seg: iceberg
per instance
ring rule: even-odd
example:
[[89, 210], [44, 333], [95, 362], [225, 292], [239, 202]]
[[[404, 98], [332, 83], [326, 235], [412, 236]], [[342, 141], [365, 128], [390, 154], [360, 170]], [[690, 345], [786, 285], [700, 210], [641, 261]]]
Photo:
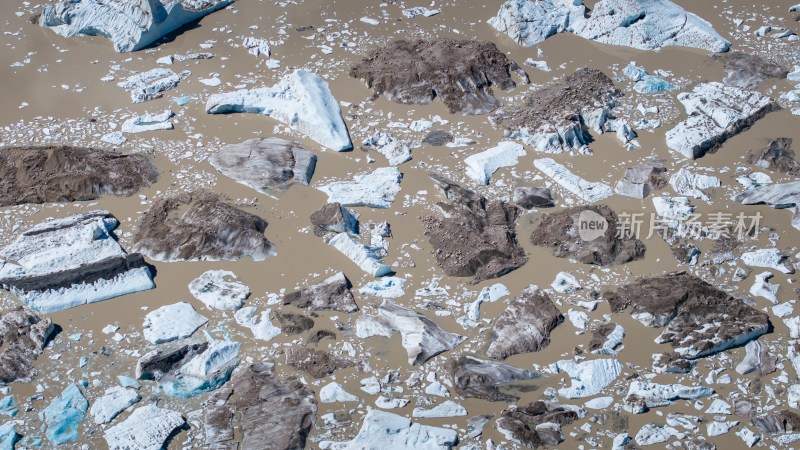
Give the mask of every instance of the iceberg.
[[57, 4], [45, 6], [39, 18], [39, 26], [51, 29], [60, 35], [68, 38], [76, 36], [104, 36], [111, 40], [117, 52], [129, 52], [141, 49], [151, 44], [163, 36], [183, 26], [232, 3], [234, 0], [60, 0]]
[[0, 251], [0, 285], [14, 294], [22, 302], [41, 313], [51, 313], [132, 293], [153, 289], [152, 273], [140, 253], [127, 254], [117, 240], [113, 231], [120, 222], [107, 211], [95, 210], [59, 219], [49, 219], [23, 233], [15, 240]]
[[222, 114], [238, 112], [265, 114], [285, 124], [322, 145], [336, 151], [344, 151], [352, 149], [351, 139], [337, 102], [330, 91], [328, 83], [318, 76], [305, 70], [299, 69], [281, 79], [279, 83], [272, 87], [211, 95], [207, 102], [206, 109], [209, 114]]

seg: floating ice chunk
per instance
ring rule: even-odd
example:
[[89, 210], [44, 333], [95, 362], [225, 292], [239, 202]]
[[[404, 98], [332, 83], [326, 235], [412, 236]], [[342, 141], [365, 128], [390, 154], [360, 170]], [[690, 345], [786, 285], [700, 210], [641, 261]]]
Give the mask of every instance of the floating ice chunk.
[[552, 288], [557, 292], [564, 294], [568, 294], [576, 291], [582, 289], [582, 287], [575, 276], [567, 272], [559, 272], [556, 276], [555, 280], [551, 284]]
[[45, 6], [37, 22], [43, 27], [51, 29], [60, 35], [69, 38], [75, 36], [104, 36], [111, 40], [117, 52], [129, 52], [141, 49], [156, 41], [163, 36], [230, 4], [234, 0], [199, 0], [181, 1], [159, 0], [133, 0], [122, 2], [110, 2], [99, 0], [84, 0], [80, 1], [60, 0], [57, 4]]
[[755, 276], [755, 280], [749, 291], [751, 295], [764, 297], [773, 304], [778, 304], [777, 293], [779, 286], [778, 284], [773, 284], [766, 281], [770, 279], [775, 275], [769, 272], [763, 272]]
[[556, 162], [551, 158], [543, 158], [534, 161], [534, 166], [552, 179], [557, 183], [583, 200], [590, 203], [597, 202], [609, 197], [614, 194], [613, 189], [608, 185], [598, 182], [590, 182], [579, 177], [560, 164]]
[[214, 309], [231, 310], [237, 310], [243, 306], [243, 302], [250, 294], [250, 289], [241, 282], [235, 281], [237, 278], [236, 274], [230, 271], [220, 270], [210, 270], [205, 272], [195, 279], [189, 285], [189, 290], [192, 295], [210, 308]]
[[16, 431], [14, 422], [7, 422], [0, 426], [0, 449], [5, 450], [14, 450], [16, 444], [19, 438], [19, 436]]
[[400, 182], [403, 176], [396, 167], [382, 167], [368, 174], [355, 175], [353, 181], [336, 182], [317, 188], [329, 196], [328, 203], [338, 202], [344, 206], [367, 206], [375, 208], [389, 208], [400, 190]]
[[748, 127], [768, 113], [779, 108], [774, 100], [757, 92], [723, 84], [718, 82], [700, 83], [692, 91], [678, 94], [677, 98], [684, 106], [689, 117], [667, 132], [666, 139], [668, 147], [690, 159], [701, 158], [708, 151], [718, 147], [725, 141]]
[[714, 399], [712, 403], [706, 411], [707, 414], [727, 414], [725, 415], [731, 414], [731, 406], [726, 402], [720, 399]]
[[246, 37], [242, 42], [243, 47], [247, 48], [249, 53], [255, 56], [258, 56], [262, 54], [268, 58], [271, 54], [271, 48], [268, 40], [261, 38], [250, 37]]
[[641, 446], [646, 446], [666, 442], [672, 437], [683, 439], [685, 434], [672, 427], [666, 425], [646, 424], [640, 428], [634, 439], [637, 444]]
[[163, 91], [171, 90], [177, 86], [181, 80], [180, 76], [170, 69], [166, 68], [156, 68], [151, 70], [133, 75], [116, 84], [129, 92], [134, 103], [138, 103], [159, 98], [163, 95]]
[[363, 287], [358, 290], [358, 293], [365, 295], [370, 295], [385, 298], [396, 298], [401, 297], [406, 294], [404, 293], [403, 286], [406, 280], [398, 277], [383, 277], [381, 279], [369, 282]]
[[356, 264], [367, 273], [375, 277], [379, 277], [391, 273], [392, 270], [390, 266], [383, 264], [382, 257], [385, 251], [382, 247], [375, 247], [363, 245], [352, 238], [346, 233], [341, 233], [334, 236], [328, 240], [328, 244], [334, 247]]
[[91, 407], [90, 412], [94, 418], [95, 424], [104, 424], [109, 422], [121, 412], [142, 399], [134, 390], [116, 386], [106, 390], [105, 394], [102, 397], [95, 399]]
[[500, 168], [515, 166], [518, 162], [518, 158], [527, 155], [522, 145], [514, 142], [507, 141], [500, 143], [495, 147], [480, 153], [469, 156], [464, 161], [467, 167], [465, 174], [480, 184], [488, 185], [491, 175]]
[[360, 398], [345, 391], [343, 387], [338, 383], [332, 382], [320, 388], [320, 401], [324, 403], [347, 402], [358, 402]]
[[613, 359], [596, 359], [578, 363], [572, 360], [562, 360], [557, 363], [559, 369], [567, 372], [572, 383], [571, 387], [558, 389], [559, 396], [569, 398], [579, 398], [592, 396], [598, 394], [607, 386], [613, 382], [622, 371], [622, 365], [617, 361]]
[[88, 403], [76, 384], [71, 384], [58, 396], [39, 414], [46, 426], [45, 434], [50, 442], [55, 446], [75, 441], [79, 439], [79, 428], [88, 408]]
[[6, 261], [0, 263], [0, 284], [14, 294], [22, 302], [42, 313], [50, 313], [119, 296], [155, 288], [150, 271], [140, 254], [127, 254], [116, 239], [113, 230], [120, 224], [108, 211], [94, 210], [59, 219], [50, 219], [33, 227], [0, 251], [0, 257]]
[[434, 427], [417, 423], [412, 424], [408, 418], [388, 412], [372, 409], [365, 414], [361, 428], [353, 440], [345, 442], [322, 441], [318, 444], [322, 450], [346, 450], [375, 449], [382, 448], [396, 450], [439, 449], [453, 447], [458, 442], [457, 431], [449, 429]]
[[342, 151], [353, 149], [349, 133], [342, 117], [340, 107], [330, 91], [328, 83], [313, 73], [300, 69], [282, 78], [279, 83], [272, 87], [238, 91], [213, 95], [208, 100], [206, 107], [207, 113], [216, 114], [243, 112], [265, 114], [308, 136], [313, 140], [335, 151]]
[[151, 312], [146, 315], [143, 324], [144, 331], [143, 332], [145, 339], [154, 344], [159, 344], [189, 337], [200, 327], [207, 323], [208, 319], [196, 312], [190, 303], [186, 302], [181, 302], [175, 304], [163, 306]]
[[632, 381], [629, 386], [629, 390], [624, 402], [624, 409], [634, 414], [640, 414], [646, 412], [651, 408], [668, 406], [673, 404], [673, 400], [679, 399], [692, 400], [714, 394], [714, 389], [707, 387], [691, 387], [678, 384], [661, 384], [639, 381]]
[[547, 62], [543, 60], [536, 61], [529, 57], [523, 64], [526, 66], [530, 67], [546, 72], [550, 72], [552, 71]]
[[583, 405], [587, 408], [594, 409], [605, 409], [611, 405], [614, 401], [614, 397], [597, 397], [597, 398], [588, 401]]
[[390, 165], [396, 166], [408, 161], [412, 158], [411, 150], [408, 143], [395, 138], [391, 135], [386, 133], [377, 132], [372, 136], [363, 140], [362, 145], [372, 148], [387, 158]]
[[668, 46], [679, 46], [697, 48], [713, 52], [726, 52], [731, 44], [717, 33], [708, 22], [667, 0], [604, 0], [594, 4], [590, 15], [582, 0], [542, 0], [533, 2], [526, 0], [507, 0], [495, 16], [486, 21], [497, 30], [507, 34], [513, 40], [524, 46], [533, 46], [558, 33], [569, 32], [593, 41], [645, 50], [652, 50]]
[[721, 185], [719, 178], [712, 176], [697, 174], [691, 172], [685, 167], [683, 167], [669, 178], [669, 183], [678, 194], [709, 201], [708, 195], [702, 191], [706, 189], [720, 187]]
[[795, 272], [788, 255], [775, 248], [761, 249], [741, 254], [741, 261], [745, 264], [752, 267], [757, 267], [770, 268], [787, 274], [791, 274]]
[[653, 203], [656, 211], [659, 216], [665, 219], [670, 220], [684, 221], [689, 219], [696, 208], [690, 204], [690, 200], [686, 197], [653, 197]]
[[181, 414], [152, 405], [147, 405], [136, 409], [126, 420], [106, 430], [103, 435], [111, 450], [157, 449], [162, 448], [166, 440], [176, 428], [182, 426], [185, 422]]
[[465, 408], [452, 400], [448, 400], [430, 409], [418, 407], [413, 409], [412, 416], [416, 418], [438, 418], [464, 416], [468, 414]]
[[412, 8], [402, 9], [402, 14], [406, 17], [410, 19], [415, 17], [421, 15], [425, 17], [430, 17], [434, 15], [440, 14], [440, 10], [434, 10], [423, 7], [416, 7]]
[[595, 354], [604, 354], [613, 356], [617, 356], [617, 351], [614, 349], [621, 344], [625, 336], [626, 330], [621, 326], [617, 324], [611, 332], [607, 335], [605, 340], [601, 347], [592, 351]]
[[464, 306], [467, 316], [470, 320], [477, 321], [480, 317], [480, 305], [485, 302], [494, 302], [510, 294], [510, 292], [506, 286], [501, 283], [497, 283], [491, 286], [484, 287], [478, 296], [476, 300]]
[[390, 300], [384, 300], [378, 310], [377, 315], [363, 315], [356, 321], [356, 335], [363, 339], [378, 335], [387, 337], [391, 337], [393, 331], [397, 330], [402, 336], [402, 344], [408, 354], [408, 362], [413, 365], [420, 365], [439, 354], [454, 348], [463, 342], [466, 338], [460, 335], [444, 331], [433, 321], [427, 317], [415, 311], [403, 307]]
[[586, 331], [591, 320], [587, 313], [569, 308], [567, 316], [571, 323], [577, 328], [582, 331]]
[[105, 142], [112, 145], [120, 145], [127, 141], [127, 138], [124, 136], [122, 131], [111, 132], [106, 134], [101, 137], [101, 141]]
[[198, 79], [199, 82], [207, 86], [213, 87], [217, 86], [221, 84], [221, 80], [217, 77], [210, 77], [212, 78], [204, 79]]
[[168, 130], [172, 130], [175, 126], [168, 120], [175, 114], [171, 111], [167, 110], [161, 113], [154, 113], [146, 114], [129, 119], [124, 122], [120, 130], [125, 133], [136, 133], [149, 131]]
[[269, 341], [281, 333], [281, 329], [273, 325], [270, 319], [271, 308], [261, 312], [260, 321], [256, 315], [257, 306], [249, 306], [241, 309], [234, 314], [234, 318], [239, 325], [248, 328], [253, 332], [254, 338], [258, 340]]

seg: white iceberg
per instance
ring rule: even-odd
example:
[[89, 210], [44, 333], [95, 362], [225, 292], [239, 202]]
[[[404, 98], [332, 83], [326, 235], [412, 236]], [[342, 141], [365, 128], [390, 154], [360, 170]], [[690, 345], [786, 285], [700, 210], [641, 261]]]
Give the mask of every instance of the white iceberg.
[[334, 247], [356, 264], [367, 273], [375, 277], [379, 277], [391, 273], [392, 270], [390, 266], [383, 264], [382, 259], [385, 250], [381, 247], [366, 246], [356, 241], [346, 233], [341, 233], [334, 236], [328, 240], [328, 244]]
[[366, 206], [376, 208], [389, 208], [400, 190], [400, 182], [403, 176], [396, 167], [382, 167], [368, 174], [355, 175], [353, 181], [334, 182], [317, 188], [329, 196], [328, 202], [333, 203], [337, 202], [344, 206]]
[[195, 279], [189, 285], [189, 291], [194, 297], [202, 302], [208, 307], [213, 309], [232, 310], [237, 310], [243, 306], [243, 302], [250, 294], [250, 290], [247, 286], [240, 282], [236, 281], [237, 277], [234, 272], [222, 270], [210, 270], [205, 272]]
[[597, 182], [590, 182], [576, 175], [564, 166], [556, 162], [551, 158], [542, 158], [534, 161], [534, 166], [552, 179], [557, 183], [583, 200], [590, 203], [598, 202], [607, 198], [614, 194], [613, 188], [603, 183]]
[[506, 141], [498, 144], [497, 146], [483, 152], [469, 156], [464, 161], [467, 167], [466, 171], [466, 175], [471, 178], [479, 184], [488, 185], [490, 178], [494, 172], [501, 168], [515, 166], [518, 162], [518, 158], [527, 155], [522, 145], [514, 142]]
[[212, 114], [222, 114], [238, 112], [265, 114], [285, 124], [322, 145], [336, 151], [352, 150], [352, 143], [338, 103], [330, 92], [328, 83], [318, 76], [305, 70], [299, 69], [281, 79], [279, 83], [272, 87], [238, 91], [213, 95], [207, 100], [206, 111]]
[[731, 44], [716, 32], [708, 22], [667, 0], [602, 0], [594, 4], [590, 15], [583, 0], [508, 0], [501, 7], [496, 16], [488, 20], [489, 24], [523, 46], [533, 46], [558, 33], [571, 32], [581, 37], [598, 42], [644, 50], [653, 50], [668, 46], [679, 46], [696, 48], [714, 52], [726, 52]]
[[189, 337], [200, 327], [207, 323], [208, 319], [196, 312], [190, 303], [186, 302], [175, 303], [177, 304], [165, 305], [151, 312], [146, 315], [143, 324], [144, 331], [143, 332], [145, 339], [154, 344], [159, 344]]
[[142, 49], [167, 34], [210, 13], [229, 5], [233, 0], [61, 0], [56, 5], [45, 5], [38, 22], [42, 27], [49, 28], [64, 37], [83, 36], [105, 36], [111, 40], [117, 52], [128, 52]]

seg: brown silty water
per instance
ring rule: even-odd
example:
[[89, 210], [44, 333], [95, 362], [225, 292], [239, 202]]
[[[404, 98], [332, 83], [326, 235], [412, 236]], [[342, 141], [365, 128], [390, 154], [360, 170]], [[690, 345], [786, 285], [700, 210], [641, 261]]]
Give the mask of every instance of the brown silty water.
[[[697, 50], [671, 47], [653, 53], [599, 44], [568, 34], [554, 36], [538, 46], [523, 48], [484, 23], [498, 11], [501, 2], [438, 2], [439, 16], [402, 19], [398, 5], [336, 1], [269, 2], [241, 0], [145, 50], [119, 54], [104, 37], [65, 39], [26, 21], [40, 7], [17, 1], [3, 2], [0, 62], [4, 107], [0, 112], [0, 138], [5, 146], [56, 143], [108, 147], [98, 139], [129, 116], [173, 109], [175, 130], [130, 135], [119, 151], [148, 153], [160, 172], [158, 183], [129, 198], [103, 197], [99, 201], [10, 207], [0, 213], [3, 242], [48, 217], [63, 217], [85, 209], [106, 208], [123, 222], [117, 231], [126, 250], [142, 213], [156, 200], [169, 193], [205, 188], [223, 194], [270, 222], [265, 234], [279, 254], [265, 261], [155, 263], [157, 289], [51, 314], [50, 318], [64, 329], [36, 363], [39, 375], [31, 384], [11, 384], [16, 401], [33, 409], [16, 416], [25, 423], [16, 429], [25, 436], [42, 436], [36, 414], [71, 382], [89, 380], [85, 393], [90, 402], [116, 383], [116, 375], [132, 376], [138, 355], [153, 349], [140, 334], [145, 313], [165, 305], [187, 300], [210, 321], [204, 328], [218, 339], [227, 334], [243, 344], [242, 362], [276, 362], [278, 378], [303, 377], [315, 391], [334, 380], [362, 399], [360, 403], [319, 403], [318, 417], [332, 411], [352, 418], [342, 426], [327, 431], [319, 418], [306, 447], [315, 448], [319, 439], [346, 440], [356, 434], [367, 407], [374, 407], [375, 397], [361, 392], [359, 380], [374, 375], [355, 366], [318, 381], [283, 364], [283, 349], [303, 342], [307, 335], [280, 336], [267, 343], [254, 340], [250, 331], [237, 325], [230, 312], [208, 310], [188, 292], [187, 284], [208, 269], [231, 269], [253, 292], [246, 305], [298, 312], [296, 308], [267, 304], [267, 295], [292, 291], [343, 270], [357, 288], [371, 281], [351, 261], [310, 232], [309, 216], [328, 200], [316, 187], [386, 165], [383, 156], [361, 150], [358, 143], [376, 131], [388, 131], [403, 138], [420, 140], [424, 133], [386, 127], [391, 121], [409, 122], [438, 115], [451, 122], [437, 127], [477, 142], [461, 148], [422, 146], [413, 150], [413, 159], [400, 166], [403, 188], [390, 209], [357, 208], [361, 223], [387, 220], [393, 229], [387, 261], [407, 283], [400, 304], [422, 312], [447, 331], [467, 335], [465, 343], [419, 367], [410, 366], [398, 335], [360, 339], [337, 332], [337, 341], [324, 340], [315, 347], [369, 363], [375, 375], [396, 371], [409, 405], [391, 411], [408, 417], [416, 406], [430, 407], [445, 400], [408, 389], [403, 382], [417, 369], [447, 379], [444, 362], [463, 353], [484, 359], [492, 322], [507, 307], [503, 300], [481, 306], [482, 327], [467, 331], [455, 322], [482, 288], [500, 282], [507, 286], [513, 298], [531, 283], [547, 288], [561, 270], [575, 274], [585, 287], [573, 295], [551, 294], [563, 314], [572, 308], [567, 299], [584, 300], [590, 290], [608, 290], [642, 277], [687, 269], [726, 290], [746, 293], [754, 276], [736, 284], [730, 279], [736, 265], [725, 265], [728, 274], [716, 277], [714, 265], [690, 268], [677, 261], [662, 238], [648, 238], [645, 259], [603, 269], [553, 257], [548, 250], [531, 245], [528, 238], [545, 210], [527, 212], [518, 220], [517, 233], [529, 259], [525, 266], [496, 280], [469, 285], [469, 279], [448, 277], [437, 267], [418, 217], [439, 214], [432, 204], [443, 200], [427, 173], [439, 172], [489, 198], [509, 198], [515, 186], [545, 185], [532, 160], [551, 156], [585, 179], [614, 185], [627, 168], [655, 156], [665, 159], [671, 173], [687, 163], [665, 147], [664, 133], [686, 115], [674, 96], [702, 81], [720, 81], [724, 75], [722, 63]], [[463, 158], [496, 145], [504, 136], [482, 116], [452, 115], [438, 99], [428, 105], [401, 105], [382, 98], [367, 101], [372, 92], [347, 72], [370, 51], [392, 40], [436, 37], [489, 40], [518, 64], [529, 58], [547, 60], [552, 73], [525, 67], [534, 85], [494, 93], [511, 105], [529, 91], [582, 67], [594, 67], [615, 78], [630, 60], [649, 70], [667, 69], [681, 89], [666, 94], [637, 95], [627, 79], [616, 83], [625, 93], [619, 115], [640, 102], [661, 107], [663, 125], [652, 132], [638, 130], [642, 148], [628, 153], [612, 135], [595, 136], [594, 155], [540, 155], [530, 147], [515, 167], [498, 170], [485, 188], [465, 177]], [[293, 68], [313, 70], [329, 82], [335, 99], [353, 104], [342, 108], [356, 150], [335, 153], [265, 116], [250, 114], [206, 115], [205, 100], [214, 93], [273, 85]], [[763, 206], [743, 206], [728, 199], [742, 188], [734, 179], [748, 149], [760, 149], [773, 137], [789, 137], [800, 143], [798, 119], [785, 109], [771, 114], [692, 165], [720, 178], [724, 187], [711, 191], [711, 203], [693, 200], [699, 212], [761, 213], [761, 224], [775, 229], [778, 247], [795, 254], [800, 232], [789, 225], [791, 214]], [[319, 157], [311, 186], [263, 195], [216, 172], [206, 158], [223, 145], [270, 135], [299, 141]], [[606, 302], [588, 315], [597, 323], [608, 317], [628, 330], [618, 359], [625, 367], [622, 375], [601, 394], [615, 397], [611, 408], [629, 419], [627, 431], [632, 437], [645, 423], [665, 423], [661, 413], [679, 412], [713, 418], [687, 401], [636, 416], [620, 410], [630, 379], [651, 373], [651, 354], [669, 350], [653, 341], [661, 330], [647, 328], [626, 313], [612, 314]], [[706, 19], [739, 50], [771, 57], [788, 67], [799, 58], [788, 44], [764, 41], [737, 29], [730, 19], [754, 17], [753, 30], [765, 23], [760, 17], [776, 16], [772, 22], [797, 29], [786, 0], [758, 6], [743, 1], [693, 2], [683, 0], [676, 3]], [[652, 375], [656, 383], [703, 384], [709, 370], [723, 366], [734, 382], [711, 385], [729, 404], [736, 395], [758, 400], [765, 410], [786, 407], [783, 376], [797, 378], [785, 357], [778, 372], [761, 378], [777, 395], [746, 393], [741, 386], [759, 376], [757, 372], [742, 376], [731, 370], [745, 354], [741, 347], [700, 361], [695, 375]], [[133, 72], [155, 68], [159, 57], [193, 51], [211, 51], [214, 59], [174, 63], [171, 69], [193, 73], [160, 99], [134, 105], [116, 82], [99, 82], [115, 64], [117, 81]], [[512, 356], [504, 362], [520, 368], [541, 368], [585, 352], [590, 338], [566, 321], [551, 334], [551, 345], [539, 352]], [[165, 396], [149, 381], [140, 391], [144, 404], [159, 396], [159, 406], [182, 412], [190, 426], [173, 437], [168, 448], [203, 447], [202, 404], [209, 394], [182, 401]], [[483, 414], [499, 415], [508, 404], [452, 397], [469, 411], [466, 417], [412, 420], [457, 429], [462, 445], [490, 440], [514, 447], [489, 421], [478, 441], [467, 438], [467, 418]], [[618, 430], [592, 423], [591, 433], [579, 429], [595, 415], [609, 412], [590, 410], [589, 417], [564, 426], [564, 448], [609, 447]], [[335, 330], [334, 319], [354, 326], [358, 315], [372, 313], [381, 299], [356, 294], [360, 312], [352, 314], [317, 312], [315, 329]], [[541, 398], [546, 388], [569, 386], [566, 374], [551, 374], [515, 391], [520, 406]], [[284, 42], [271, 48], [281, 67], [268, 69], [264, 57], [254, 57], [238, 46], [246, 35]], [[616, 195], [604, 201], [616, 211], [651, 215], [653, 203]], [[769, 315], [775, 330], [760, 339], [783, 357], [788, 331], [779, 318]], [[88, 417], [82, 422], [80, 443], [103, 449], [102, 429]], [[741, 424], [722, 436], [708, 438], [703, 425], [697, 434], [721, 448], [744, 448], [736, 434]], [[440, 298], [415, 298], [413, 292], [436, 279], [451, 295]], [[768, 79], [758, 89], [774, 97], [793, 88], [790, 81]], [[775, 272], [781, 302], [795, 299], [791, 277]], [[108, 324], [118, 325], [125, 339], [118, 343], [100, 331]], [[552, 188], [560, 209], [571, 195], [556, 185]], [[216, 72], [223, 83], [211, 88], [197, 81]], [[4, 292], [3, 312], [19, 303]], [[768, 246], [767, 232], [747, 245]], [[363, 15], [381, 20], [379, 27], [358, 21]], [[184, 95], [193, 99], [182, 108], [171, 100]], [[316, 30], [297, 33], [296, 27], [313, 24]], [[764, 298], [756, 298], [758, 310], [771, 306]], [[342, 344], [351, 343], [357, 354], [349, 356]], [[770, 172], [775, 183], [792, 178]], [[330, 45], [332, 54], [323, 54], [317, 45]], [[586, 399], [558, 400], [581, 406]], [[83, 332], [80, 343], [65, 337]], [[712, 243], [704, 241], [697, 244], [705, 253]], [[82, 355], [88, 359], [87, 367], [78, 368]], [[353, 42], [355, 47], [340, 48], [341, 41]], [[11, 64], [30, 58], [21, 68]], [[125, 411], [112, 424], [128, 417]], [[726, 420], [749, 420], [731, 415]], [[204, 339], [199, 330], [192, 339]]]

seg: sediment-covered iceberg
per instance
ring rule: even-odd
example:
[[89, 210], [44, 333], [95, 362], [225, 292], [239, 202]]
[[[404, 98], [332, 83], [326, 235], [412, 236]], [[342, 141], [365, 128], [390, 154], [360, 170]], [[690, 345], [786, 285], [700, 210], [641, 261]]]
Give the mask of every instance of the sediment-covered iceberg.
[[95, 210], [59, 219], [50, 219], [21, 234], [17, 239], [0, 251], [0, 285], [12, 292], [21, 301], [41, 313], [50, 313], [123, 295], [155, 288], [150, 270], [139, 253], [128, 254], [117, 241], [113, 231], [120, 222], [107, 211]]

